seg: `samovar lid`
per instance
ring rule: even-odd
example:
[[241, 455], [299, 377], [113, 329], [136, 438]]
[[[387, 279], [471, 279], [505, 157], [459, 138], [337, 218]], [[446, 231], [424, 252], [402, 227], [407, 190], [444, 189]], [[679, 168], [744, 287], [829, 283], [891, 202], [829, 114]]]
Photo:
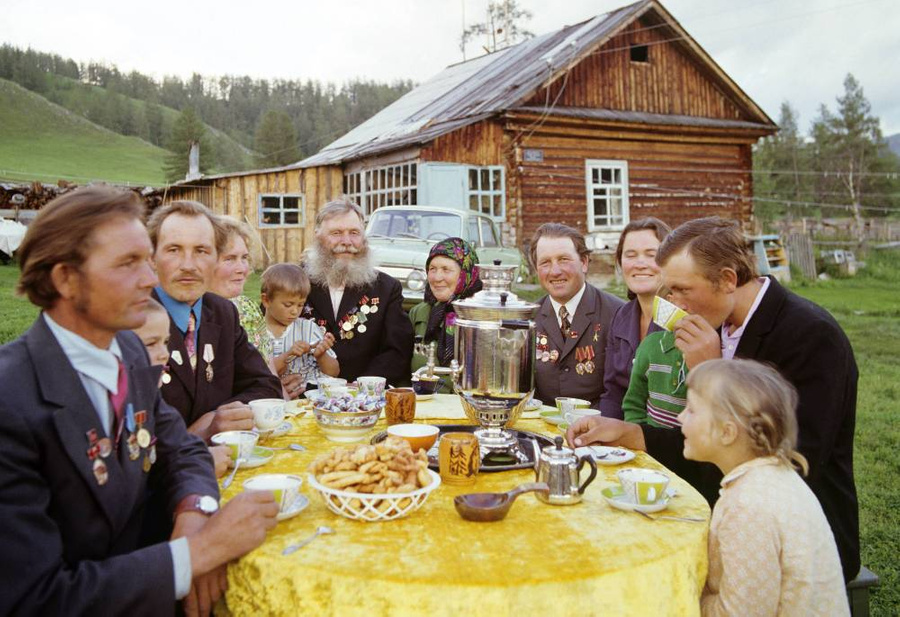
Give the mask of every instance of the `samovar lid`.
[[459, 317], [464, 319], [485, 320], [508, 319], [532, 319], [540, 305], [519, 299], [510, 289], [519, 267], [515, 265], [501, 265], [500, 260], [494, 260], [493, 264], [478, 264], [479, 275], [483, 285], [483, 289], [465, 300], [459, 300], [452, 303]]

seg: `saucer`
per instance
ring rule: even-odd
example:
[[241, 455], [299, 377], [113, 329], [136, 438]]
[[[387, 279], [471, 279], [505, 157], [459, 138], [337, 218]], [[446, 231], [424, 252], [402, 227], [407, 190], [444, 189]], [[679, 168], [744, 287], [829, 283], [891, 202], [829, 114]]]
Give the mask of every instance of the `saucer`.
[[287, 511], [278, 513], [275, 518], [279, 521], [286, 520], [295, 517], [309, 505], [309, 500], [305, 495], [299, 494]]
[[539, 410], [543, 405], [542, 401], [538, 399], [532, 398], [525, 404], [524, 410], [528, 411], [532, 411]]
[[[249, 460], [241, 463], [241, 469], [247, 469], [259, 467], [269, 462], [274, 455], [274, 451], [268, 448], [261, 446], [255, 446], [252, 454]], [[233, 467], [233, 463], [229, 462], [229, 467]]]
[[416, 394], [416, 401], [425, 401], [432, 400], [434, 397], [434, 393], [430, 393], [432, 394]]
[[619, 447], [613, 447], [597, 445], [579, 447], [575, 449], [575, 454], [580, 457], [586, 455], [591, 456], [598, 465], [618, 465], [630, 461], [635, 458], [635, 452]]
[[558, 425], [564, 422], [563, 418], [557, 410], [548, 411], [539, 412], [540, 417], [549, 424], [554, 425]]
[[294, 430], [294, 426], [292, 422], [285, 420], [278, 426], [273, 429], [266, 429], [266, 430], [255, 428], [253, 430], [258, 433], [261, 439], [273, 437], [279, 437], [287, 434]]
[[668, 496], [659, 503], [645, 505], [633, 503], [627, 499], [621, 486], [610, 486], [603, 489], [601, 493], [607, 502], [614, 508], [625, 511], [635, 511], [647, 513], [654, 513], [666, 509], [669, 501]]

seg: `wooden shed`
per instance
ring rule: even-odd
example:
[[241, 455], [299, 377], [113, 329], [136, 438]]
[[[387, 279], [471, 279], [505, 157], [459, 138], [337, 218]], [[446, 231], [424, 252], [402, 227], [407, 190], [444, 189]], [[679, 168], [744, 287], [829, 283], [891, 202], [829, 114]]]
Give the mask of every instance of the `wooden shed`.
[[[272, 260], [295, 260], [311, 239], [311, 224], [320, 205], [342, 192], [352, 197], [369, 213], [384, 205], [426, 205], [471, 209], [491, 215], [501, 226], [506, 241], [524, 248], [535, 229], [546, 221], [562, 222], [583, 230], [595, 251], [610, 251], [628, 220], [653, 214], [675, 225], [692, 218], [714, 214], [749, 222], [752, 214], [752, 145], [761, 137], [773, 133], [778, 128], [656, 0], [644, 0], [485, 56], [450, 66], [315, 155], [287, 168], [214, 176], [171, 187], [166, 198], [195, 197], [219, 211], [247, 218], [259, 227]], [[303, 215], [272, 228], [265, 220], [263, 206], [279, 195], [297, 195], [302, 203]]]

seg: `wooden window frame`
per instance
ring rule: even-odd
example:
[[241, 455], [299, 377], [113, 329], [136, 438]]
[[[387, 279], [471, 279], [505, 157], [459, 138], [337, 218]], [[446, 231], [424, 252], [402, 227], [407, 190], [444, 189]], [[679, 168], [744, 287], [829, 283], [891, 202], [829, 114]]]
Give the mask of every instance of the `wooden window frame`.
[[[300, 228], [305, 227], [306, 223], [305, 218], [305, 195], [301, 193], [260, 193], [258, 196], [258, 227], [261, 229], [284, 228]], [[284, 223], [284, 213], [294, 211], [291, 209], [285, 209], [284, 204], [284, 198], [298, 198], [299, 202], [299, 212], [298, 223]], [[279, 199], [279, 208], [274, 208], [264, 207], [264, 198], [275, 198]], [[277, 213], [279, 217], [279, 223], [268, 223], [264, 221], [264, 217], [265, 213]]]
[[414, 161], [406, 161], [401, 163], [397, 163], [360, 170], [345, 174], [343, 181], [344, 194], [360, 206], [367, 217], [380, 207], [394, 205], [405, 206], [418, 204], [418, 163]]
[[[505, 221], [506, 215], [506, 182], [504, 166], [490, 165], [492, 166], [467, 166], [466, 173], [466, 199], [468, 210], [491, 219], [496, 222], [501, 223]], [[482, 200], [486, 196], [490, 202], [491, 212], [484, 212], [481, 207]], [[493, 197], [500, 196], [500, 214], [494, 213]], [[496, 172], [500, 174], [499, 190], [492, 189], [493, 177]], [[487, 171], [489, 175], [488, 180], [488, 188], [483, 188], [481, 180], [483, 171]], [[477, 181], [475, 190], [471, 185], [471, 175], [475, 171]], [[478, 200], [478, 208], [474, 208], [471, 202], [473, 196]]]
[[[587, 218], [587, 231], [592, 232], [620, 231], [628, 224], [630, 217], [628, 164], [627, 160], [608, 160], [586, 159], [585, 165], [586, 210]], [[622, 220], [605, 224], [597, 223], [597, 216], [594, 212], [594, 190], [599, 187], [610, 188], [618, 188], [621, 192], [621, 211], [617, 217]], [[595, 169], [612, 169], [621, 171], [621, 183], [604, 183], [594, 184], [591, 172]], [[612, 218], [610, 214], [606, 218]]]

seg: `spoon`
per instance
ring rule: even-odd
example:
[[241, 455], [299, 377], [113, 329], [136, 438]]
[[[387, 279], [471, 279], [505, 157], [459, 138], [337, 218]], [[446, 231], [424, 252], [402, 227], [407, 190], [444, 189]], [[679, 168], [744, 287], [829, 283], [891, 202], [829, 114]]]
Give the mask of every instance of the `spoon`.
[[288, 450], [292, 450], [300, 452], [303, 452], [307, 450], [306, 447], [298, 443], [292, 443], [285, 447], [277, 447], [265, 446], [267, 449], [279, 451]]
[[454, 498], [454, 506], [463, 519], [479, 522], [490, 522], [502, 520], [506, 516], [517, 496], [526, 492], [535, 491], [549, 492], [549, 486], [545, 483], [529, 483], [523, 484], [505, 493], [473, 493], [461, 495]]
[[234, 465], [233, 469], [231, 473], [225, 480], [222, 486], [223, 489], [227, 489], [231, 484], [242, 460], [241, 458], [237, 458]]
[[301, 542], [288, 546], [282, 551], [282, 555], [290, 555], [311, 542], [320, 535], [326, 535], [336, 533], [333, 529], [327, 526], [319, 526], [315, 531], [315, 533]]
[[634, 510], [639, 514], [651, 520], [655, 521], [660, 519], [680, 521], [689, 522], [697, 522], [706, 523], [706, 518], [683, 517], [667, 515], [652, 516], [652, 515], [643, 511], [639, 510]]

